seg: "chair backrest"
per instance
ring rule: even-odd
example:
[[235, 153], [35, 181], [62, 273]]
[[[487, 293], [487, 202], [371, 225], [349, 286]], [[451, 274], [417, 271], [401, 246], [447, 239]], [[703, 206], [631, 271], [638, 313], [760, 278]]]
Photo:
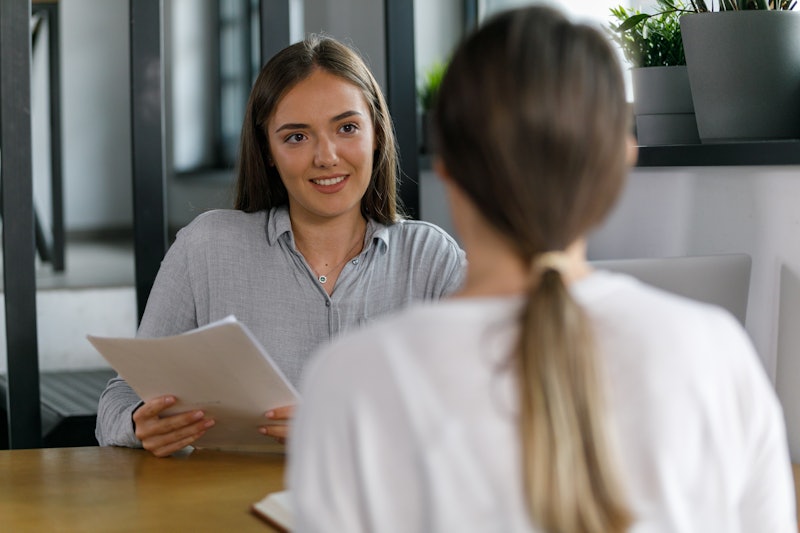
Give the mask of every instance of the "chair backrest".
[[595, 268], [629, 274], [650, 285], [693, 299], [717, 305], [726, 309], [744, 325], [746, 317], [749, 291], [751, 266], [751, 257], [746, 254], [726, 254], [720, 255], [608, 260], [590, 261]]

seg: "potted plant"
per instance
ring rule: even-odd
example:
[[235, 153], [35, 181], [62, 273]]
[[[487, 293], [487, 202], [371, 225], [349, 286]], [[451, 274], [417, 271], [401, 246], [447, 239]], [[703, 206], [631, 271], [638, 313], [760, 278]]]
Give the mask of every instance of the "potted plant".
[[792, 11], [797, 3], [793, 0], [720, 0], [713, 13], [702, 0], [694, 0], [692, 12], [681, 17], [681, 26], [691, 87], [701, 142], [755, 141], [800, 138], [800, 12]]
[[417, 92], [420, 109], [420, 129], [421, 133], [420, 137], [421, 153], [430, 153], [431, 149], [431, 112], [448, 63], [441, 61], [436, 61], [429, 66], [423, 73], [422, 80], [418, 88]]
[[[703, 0], [690, 0], [687, 6], [672, 0], [659, 2], [666, 8], [661, 12], [679, 15], [690, 85], [700, 139], [705, 143], [740, 141], [756, 141], [800, 138], [800, 12], [793, 12], [797, 0], [718, 0], [714, 2]], [[644, 15], [638, 19], [632, 19], [628, 24], [641, 24], [652, 15]]]
[[635, 117], [637, 138], [640, 145], [691, 144], [699, 141], [682, 40], [679, 18], [684, 5], [674, 0], [658, 0], [658, 13], [648, 14], [621, 6], [611, 9], [612, 21], [608, 34], [619, 46], [623, 54], [632, 66], [631, 77], [634, 98], [633, 107]]

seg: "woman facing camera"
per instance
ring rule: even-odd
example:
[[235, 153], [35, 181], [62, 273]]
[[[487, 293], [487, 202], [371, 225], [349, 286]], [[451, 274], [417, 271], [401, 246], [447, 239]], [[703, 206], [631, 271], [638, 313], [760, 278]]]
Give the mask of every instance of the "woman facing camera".
[[[297, 383], [312, 350], [338, 335], [416, 300], [436, 299], [455, 291], [463, 279], [464, 254], [453, 239], [435, 225], [404, 219], [397, 198], [398, 160], [392, 123], [381, 90], [361, 57], [352, 49], [330, 38], [314, 36], [280, 51], [262, 69], [252, 89], [242, 128], [235, 209], [205, 212], [179, 232], [160, 267], [138, 331], [139, 337], [160, 337], [182, 333], [233, 314], [253, 332], [291, 382]], [[100, 445], [143, 447], [158, 456], [171, 455], [214, 429], [215, 420], [197, 408], [168, 417], [162, 413], [181, 399], [169, 395], [142, 401], [122, 378], [112, 378], [100, 399], [96, 434]], [[285, 438], [294, 407], [287, 406], [265, 413], [264, 426], [252, 429], [272, 438]]]
[[622, 74], [614, 52], [601, 32], [542, 6], [501, 13], [465, 40], [456, 51], [444, 79], [435, 112], [438, 146], [437, 170], [446, 186], [453, 220], [469, 259], [465, 284], [454, 297], [438, 303], [420, 304], [337, 340], [317, 353], [302, 383], [302, 401], [290, 442], [289, 484], [295, 501], [298, 531], [450, 532], [454, 531], [641, 532], [796, 532], [790, 461], [780, 406], [747, 336], [733, 317], [723, 310], [660, 291], [624, 275], [592, 270], [586, 259], [586, 235], [605, 219], [618, 197], [635, 156]]

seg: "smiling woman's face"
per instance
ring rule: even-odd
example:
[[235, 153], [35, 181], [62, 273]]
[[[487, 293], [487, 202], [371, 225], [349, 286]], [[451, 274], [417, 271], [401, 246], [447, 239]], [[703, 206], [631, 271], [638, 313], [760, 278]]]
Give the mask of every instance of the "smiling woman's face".
[[266, 134], [269, 141], [271, 161], [276, 168], [288, 193], [290, 211], [294, 220], [299, 218], [315, 221], [345, 216], [360, 216], [360, 204], [371, 179], [376, 143], [372, 117], [362, 92], [357, 86], [339, 77], [317, 68], [310, 76], [297, 84], [282, 97], [266, 125]]

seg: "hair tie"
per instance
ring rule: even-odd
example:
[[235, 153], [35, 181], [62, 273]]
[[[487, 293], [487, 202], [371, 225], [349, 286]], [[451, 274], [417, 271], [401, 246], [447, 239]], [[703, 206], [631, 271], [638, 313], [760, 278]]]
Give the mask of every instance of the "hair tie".
[[534, 257], [532, 261], [532, 271], [537, 278], [539, 274], [547, 270], [554, 270], [563, 275], [569, 270], [571, 262], [570, 258], [566, 252], [562, 251], [548, 251]]

